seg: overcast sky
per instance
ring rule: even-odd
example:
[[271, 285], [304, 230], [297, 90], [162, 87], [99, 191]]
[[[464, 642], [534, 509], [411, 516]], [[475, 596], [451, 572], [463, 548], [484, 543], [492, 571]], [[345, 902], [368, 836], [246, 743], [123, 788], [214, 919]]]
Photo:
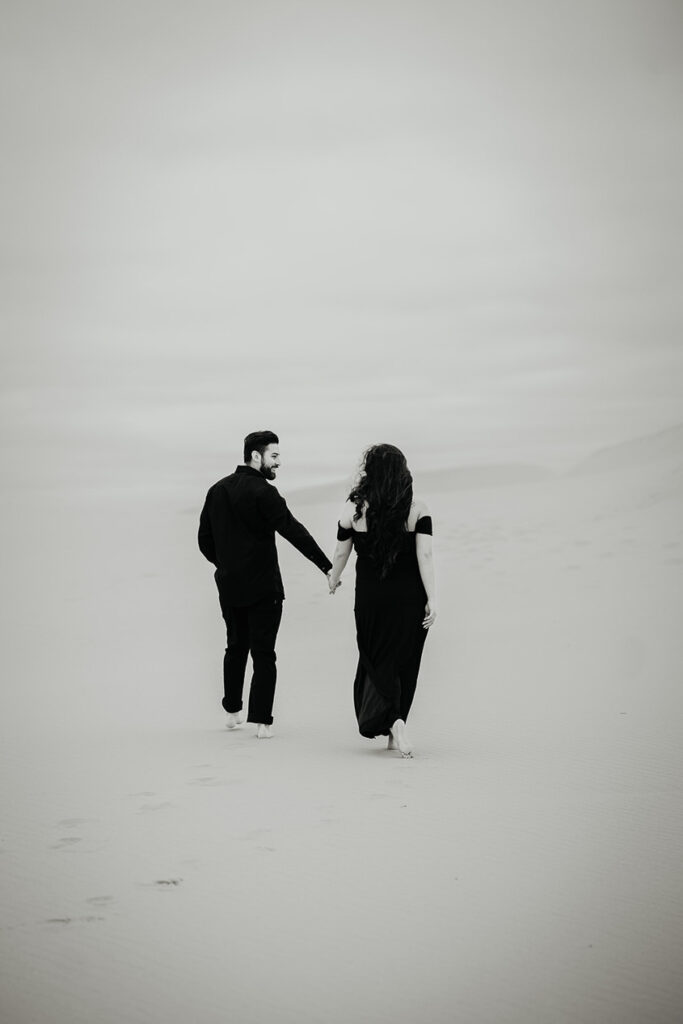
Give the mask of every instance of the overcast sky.
[[291, 482], [346, 476], [366, 443], [386, 439], [404, 447], [414, 467], [518, 459], [560, 466], [602, 445], [683, 421], [683, 303], [681, 245], [683, 6], [678, 0], [363, 2], [224, 0], [6, 2], [0, 48], [2, 87], [2, 398], [5, 481], [19, 482], [207, 481], [234, 468], [244, 432], [265, 426], [279, 431]]

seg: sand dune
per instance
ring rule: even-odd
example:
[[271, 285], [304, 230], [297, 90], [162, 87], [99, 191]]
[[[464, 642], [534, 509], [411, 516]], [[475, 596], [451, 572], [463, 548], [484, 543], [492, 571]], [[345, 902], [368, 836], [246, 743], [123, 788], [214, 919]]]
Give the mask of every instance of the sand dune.
[[[351, 703], [354, 652], [352, 572], [335, 598], [327, 596], [322, 576], [285, 544], [279, 545], [288, 594], [280, 639], [275, 738], [258, 743], [249, 728], [226, 732], [219, 703], [222, 630], [210, 570], [195, 549], [196, 518], [184, 511], [202, 496], [98, 500], [51, 499], [50, 512], [5, 509], [5, 526], [18, 543], [9, 575], [7, 678], [2, 697], [3, 886], [0, 929], [3, 1023], [95, 1024], [311, 1022], [522, 1024], [675, 1024], [683, 1013], [683, 881], [680, 870], [683, 691], [680, 686], [683, 546], [681, 493], [666, 492], [667, 468], [650, 465], [628, 470], [497, 486], [425, 490], [435, 521], [441, 613], [428, 642], [411, 724], [416, 756], [408, 762], [357, 736]], [[292, 494], [292, 506], [328, 550], [333, 546], [338, 499], [306, 503]]]
[[636, 438], [598, 450], [574, 467], [574, 473], [599, 473], [607, 471], [641, 467], [655, 463], [672, 462], [683, 468], [683, 425], [677, 425], [666, 430]]
[[[567, 475], [601, 474], [617, 470], [642, 469], [651, 466], [668, 466], [669, 474], [663, 473], [659, 484], [666, 485], [671, 479], [678, 480], [683, 474], [683, 424], [669, 429], [638, 437], [599, 449], [583, 459], [569, 470]], [[442, 467], [437, 470], [414, 471], [415, 492], [432, 494], [463, 490], [489, 488], [547, 481], [556, 474], [548, 467], [524, 463], [456, 465]], [[353, 474], [338, 481], [287, 490], [286, 481], [282, 487], [293, 499], [302, 504], [318, 504], [343, 500], [355, 480]]]
[[[416, 493], [435, 493], [450, 492], [464, 489], [509, 486], [515, 484], [537, 482], [548, 479], [552, 475], [550, 471], [542, 467], [520, 463], [509, 464], [486, 464], [466, 466], [449, 466], [430, 471], [415, 471], [414, 476], [414, 486]], [[318, 504], [337, 501], [343, 502], [354, 482], [354, 476], [336, 482], [294, 489], [288, 492], [295, 501], [304, 504]]]

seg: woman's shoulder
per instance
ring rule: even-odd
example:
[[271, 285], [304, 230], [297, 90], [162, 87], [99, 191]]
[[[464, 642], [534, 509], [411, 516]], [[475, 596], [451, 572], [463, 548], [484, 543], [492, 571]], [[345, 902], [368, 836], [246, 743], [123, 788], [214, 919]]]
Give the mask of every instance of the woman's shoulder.
[[409, 514], [407, 525], [408, 532], [419, 532], [418, 523], [422, 520], [430, 516], [429, 508], [426, 502], [418, 497], [414, 497]]
[[340, 525], [345, 529], [351, 529], [353, 525], [353, 519], [356, 510], [354, 502], [347, 500], [342, 508], [339, 520]]
[[421, 498], [414, 496], [411, 511], [415, 514], [417, 518], [430, 514], [429, 508], [426, 502]]

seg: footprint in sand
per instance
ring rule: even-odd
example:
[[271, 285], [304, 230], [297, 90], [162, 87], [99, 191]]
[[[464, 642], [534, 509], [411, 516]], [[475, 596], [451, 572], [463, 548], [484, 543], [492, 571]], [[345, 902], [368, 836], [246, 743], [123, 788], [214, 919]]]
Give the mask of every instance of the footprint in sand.
[[79, 923], [91, 923], [104, 921], [105, 917], [90, 915], [73, 918], [69, 917], [45, 919], [44, 923], [48, 924], [63, 925], [67, 925]]
[[271, 834], [272, 830], [268, 828], [256, 829], [251, 831], [240, 837], [241, 841], [251, 841], [266, 837]]
[[104, 895], [100, 896], [95, 896], [86, 898], [86, 902], [93, 905], [98, 906], [105, 906], [113, 901], [114, 897], [110, 895]]
[[335, 815], [336, 807], [332, 804], [327, 803], [318, 805], [317, 810], [320, 816], [318, 823], [320, 825], [329, 825], [337, 823], [340, 819], [339, 816]]
[[163, 879], [157, 880], [152, 884], [156, 887], [161, 889], [178, 887], [183, 881], [181, 878], [171, 878], [169, 879]]
[[219, 786], [223, 783], [217, 778], [212, 776], [203, 776], [189, 781], [188, 784], [195, 786]]
[[57, 842], [50, 847], [53, 849], [65, 849], [82, 842], [82, 837], [68, 836], [66, 837], [61, 837]]
[[[276, 852], [276, 847], [267, 842], [273, 830], [266, 828], [253, 830], [243, 836], [239, 837], [243, 842], [252, 842], [256, 841], [254, 845], [254, 849], [266, 852]], [[262, 842], [258, 842], [259, 838]], [[272, 843], [272, 838], [270, 842]]]
[[155, 803], [148, 803], [141, 805], [138, 811], [138, 814], [145, 814], [167, 808], [176, 806], [171, 802], [167, 801]]

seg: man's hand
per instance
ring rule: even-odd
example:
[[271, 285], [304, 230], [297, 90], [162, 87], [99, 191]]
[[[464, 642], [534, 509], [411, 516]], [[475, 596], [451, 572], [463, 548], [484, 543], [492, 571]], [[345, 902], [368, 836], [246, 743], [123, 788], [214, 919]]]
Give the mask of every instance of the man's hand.
[[332, 596], [341, 585], [341, 579], [335, 579], [331, 571], [326, 574], [328, 583], [329, 592]]

